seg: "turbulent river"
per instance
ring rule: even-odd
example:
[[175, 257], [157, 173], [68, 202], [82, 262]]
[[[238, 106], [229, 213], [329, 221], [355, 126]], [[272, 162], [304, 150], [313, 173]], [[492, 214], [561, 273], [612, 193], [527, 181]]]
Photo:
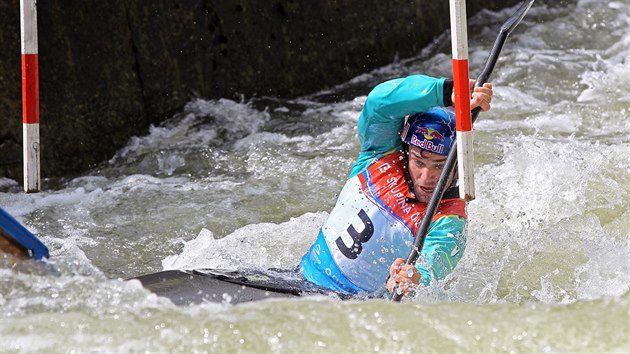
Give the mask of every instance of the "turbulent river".
[[[212, 303], [180, 307], [143, 289], [139, 282], [123, 279], [167, 269], [263, 267], [293, 268], [315, 238], [318, 228], [329, 213], [359, 150], [356, 129], [357, 118], [370, 87], [387, 79], [418, 73], [450, 77], [450, 41], [447, 33], [412, 59], [397, 61], [332, 89], [297, 99], [261, 98], [239, 102], [223, 99], [193, 101], [166, 123], [152, 128], [146, 136], [136, 137], [107, 162], [82, 176], [44, 181], [42, 193], [24, 194], [16, 181], [0, 177], [0, 205], [38, 235], [51, 251], [49, 266], [56, 269], [56, 275], [43, 274], [27, 263], [16, 268], [0, 265], [0, 352], [579, 352], [626, 352], [630, 350], [630, 15], [630, 0], [604, 2], [591, 0], [561, 7], [535, 5], [507, 42], [491, 80], [494, 84], [493, 110], [480, 115], [475, 132], [475, 170], [477, 199], [469, 203], [468, 245], [459, 266], [447, 279], [419, 290], [415, 297], [399, 305], [384, 300], [344, 301], [323, 296], [232, 305]], [[470, 20], [471, 77], [480, 72], [501, 23], [513, 12], [514, 8], [498, 12], [483, 11]]]

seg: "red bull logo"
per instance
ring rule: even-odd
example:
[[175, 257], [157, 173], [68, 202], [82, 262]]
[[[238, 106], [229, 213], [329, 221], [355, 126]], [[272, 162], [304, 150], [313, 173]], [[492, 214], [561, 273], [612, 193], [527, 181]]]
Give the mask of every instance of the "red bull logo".
[[440, 131], [429, 127], [419, 126], [413, 126], [407, 123], [400, 134], [403, 139], [407, 143], [428, 151], [442, 155], [447, 154], [451, 143], [451, 137], [447, 135], [446, 136]]
[[424, 137], [425, 139], [429, 140], [433, 140], [434, 138], [440, 140], [440, 141], [444, 139], [444, 136], [438, 131], [431, 128], [421, 127], [419, 127], [416, 131], [416, 133], [421, 133]]
[[[435, 143], [432, 142], [433, 137], [429, 138], [432, 140], [427, 139], [423, 139], [423, 140], [418, 139], [416, 135], [412, 135], [410, 142], [413, 145], [429, 151], [432, 152], [440, 154], [444, 154], [444, 146], [441, 142]], [[426, 135], [423, 136], [426, 137]]]

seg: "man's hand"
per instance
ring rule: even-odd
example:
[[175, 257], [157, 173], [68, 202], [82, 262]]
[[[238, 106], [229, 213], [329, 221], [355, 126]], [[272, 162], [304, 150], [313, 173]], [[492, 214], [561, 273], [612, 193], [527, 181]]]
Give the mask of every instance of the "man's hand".
[[493, 96], [492, 85], [491, 83], [486, 83], [481, 87], [474, 87], [474, 81], [471, 80], [472, 84], [471, 85], [471, 103], [470, 101], [471, 110], [479, 106], [483, 112], [490, 110], [491, 106], [490, 104]]
[[[470, 105], [471, 110], [479, 106], [483, 112], [490, 110], [491, 106], [490, 104], [493, 96], [492, 85], [491, 83], [486, 83], [481, 87], [475, 87], [475, 80], [469, 79], [469, 85], [471, 94], [471, 98]], [[453, 91], [451, 99], [453, 103], [455, 100], [455, 93]]]
[[416, 267], [412, 265], [405, 264], [405, 261], [401, 258], [397, 258], [392, 264], [390, 268], [390, 276], [386, 285], [389, 292], [393, 294], [394, 289], [398, 284], [398, 291], [402, 291], [408, 297], [412, 290], [419, 284], [421, 276]]

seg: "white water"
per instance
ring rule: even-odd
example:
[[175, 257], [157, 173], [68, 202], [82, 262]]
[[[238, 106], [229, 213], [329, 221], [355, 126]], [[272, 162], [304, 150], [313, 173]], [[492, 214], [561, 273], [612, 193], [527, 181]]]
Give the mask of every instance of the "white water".
[[[406, 304], [392, 304], [384, 301], [342, 302], [326, 298], [266, 301], [238, 306], [211, 304], [180, 308], [145, 291], [137, 282], [120, 279], [171, 268], [260, 266], [292, 268], [307, 249], [332, 206], [358, 151], [355, 124], [369, 87], [389, 78], [416, 73], [449, 76], [450, 55], [426, 51], [422, 57], [389, 65], [329, 91], [296, 100], [262, 99], [247, 102], [200, 100], [190, 103], [181, 114], [142, 137], [136, 138], [98, 169], [69, 181], [48, 181], [49, 188], [38, 194], [22, 194], [17, 182], [0, 177], [0, 205], [38, 234], [51, 251], [51, 262], [59, 271], [59, 276], [43, 276], [0, 267], [0, 351], [17, 352], [147, 352], [357, 352], [374, 351], [397, 352], [505, 352], [626, 352], [630, 350], [630, 105], [630, 1], [582, 1], [568, 8], [534, 7], [507, 43], [492, 79], [495, 89], [494, 110], [482, 114], [476, 126], [475, 145], [477, 199], [469, 204], [470, 223], [467, 250], [455, 272], [443, 282], [420, 290], [418, 296]], [[470, 39], [471, 72], [479, 72], [500, 23], [512, 12], [508, 10], [497, 13], [483, 12], [470, 22], [478, 33]]]

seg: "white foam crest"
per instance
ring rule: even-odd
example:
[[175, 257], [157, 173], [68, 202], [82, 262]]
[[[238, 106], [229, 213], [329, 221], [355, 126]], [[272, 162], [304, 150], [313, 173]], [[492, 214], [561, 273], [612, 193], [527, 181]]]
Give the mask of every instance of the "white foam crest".
[[495, 165], [482, 166], [476, 175], [480, 187], [476, 200], [468, 206], [470, 221], [469, 228], [470, 236], [465, 255], [447, 284], [450, 297], [489, 303], [500, 301], [520, 302], [534, 299], [549, 303], [568, 303], [577, 300], [619, 295], [627, 291], [629, 287], [627, 254], [630, 222], [627, 211], [629, 179], [621, 176], [627, 176], [630, 166], [626, 158], [627, 146], [609, 146], [569, 137], [561, 140], [548, 139], [536, 135], [498, 139], [503, 148], [503, 159]]
[[[205, 147], [211, 142], [221, 142], [237, 139], [250, 134], [256, 131], [270, 119], [269, 113], [256, 110], [247, 103], [238, 103], [227, 99], [211, 100], [196, 99], [186, 104], [182, 113], [175, 116], [159, 126], [151, 126], [148, 135], [140, 137], [133, 137], [125, 147], [118, 151], [109, 163], [113, 163], [130, 155], [136, 155], [164, 149], [199, 147]], [[163, 163], [175, 165], [173, 169], [182, 166], [185, 162], [175, 160], [184, 158], [181, 156], [169, 156], [175, 161], [163, 161]]]
[[269, 113], [259, 111], [251, 107], [250, 103], [238, 103], [228, 99], [210, 100], [196, 99], [185, 105], [184, 113], [190, 113], [196, 116], [210, 116], [214, 118], [231, 132], [237, 132], [244, 130], [251, 134], [256, 131], [266, 123], [270, 118]]
[[623, 240], [616, 240], [605, 236], [605, 234], [597, 234], [593, 240], [585, 240], [584, 252], [590, 259], [575, 270], [575, 277], [577, 280], [577, 294], [580, 299], [592, 300], [606, 296], [615, 297], [621, 296], [630, 290], [630, 259], [628, 256], [628, 250], [630, 250], [630, 237]]
[[83, 187], [68, 189], [57, 192], [41, 192], [36, 194], [20, 195], [15, 195], [9, 194], [5, 195], [11, 200], [10, 206], [2, 207], [13, 216], [17, 218], [27, 215], [35, 211], [48, 208], [53, 208], [79, 206], [86, 203], [90, 203], [102, 194], [102, 190], [98, 189], [87, 192]]
[[[322, 180], [326, 180], [326, 171], [338, 169], [341, 165], [344, 175], [347, 171], [347, 167], [358, 152], [358, 146], [356, 136], [356, 123], [366, 98], [362, 96], [349, 101], [332, 104], [322, 107], [309, 107], [302, 114], [302, 118], [315, 122], [319, 119], [329, 120], [331, 117], [342, 124], [315, 136], [307, 134], [289, 137], [283, 134], [266, 132], [254, 133], [237, 141], [233, 146], [235, 150], [243, 150], [247, 153], [246, 166], [247, 171], [259, 179], [271, 179], [279, 177], [292, 176], [297, 177], [307, 175]], [[334, 176], [340, 175], [334, 172]]]
[[0, 188], [6, 188], [16, 186], [18, 185], [17, 181], [4, 177], [0, 177]]
[[[483, 9], [477, 13], [468, 20], [469, 25], [486, 25], [489, 23], [501, 24], [508, 18], [512, 16], [521, 5], [520, 3], [510, 7], [503, 8], [497, 11], [487, 9]], [[567, 11], [566, 7], [550, 7], [544, 4], [539, 6], [535, 3], [527, 12], [527, 16], [523, 18], [522, 22], [527, 22], [533, 17], [554, 15], [558, 16]]]
[[471, 220], [483, 219], [488, 221], [483, 230], [484, 234], [499, 232], [505, 234], [520, 235], [513, 240], [527, 245], [529, 241], [528, 233], [543, 231], [564, 219], [578, 217], [591, 210], [619, 206], [623, 204], [619, 184], [606, 173], [614, 162], [614, 156], [605, 154], [607, 148], [586, 142], [581, 142], [571, 139], [561, 142], [542, 139], [536, 136], [530, 137], [520, 137], [502, 142], [504, 151], [504, 161], [495, 166], [483, 166], [478, 173], [479, 185], [486, 186], [479, 193], [475, 202], [468, 207]]
[[290, 138], [283, 134], [277, 133], [263, 132], [259, 132], [261, 133], [256, 133], [241, 139], [236, 142], [233, 146], [235, 150], [244, 150], [254, 148], [258, 146], [265, 145], [271, 145], [282, 146], [290, 143], [294, 143], [301, 142], [307, 140], [311, 140], [312, 138], [308, 136], [304, 136], [292, 137]]
[[[79, 230], [81, 226], [91, 221], [91, 213], [100, 210], [107, 210], [120, 203], [124, 203], [125, 199], [144, 198], [153, 192], [163, 195], [170, 193], [182, 193], [206, 190], [210, 184], [214, 190], [232, 190], [237, 183], [232, 181], [209, 177], [198, 181], [183, 177], [175, 177], [159, 178], [149, 175], [135, 174], [116, 179], [109, 179], [98, 176], [84, 176], [68, 182], [69, 188], [51, 192], [44, 191], [36, 194], [0, 194], [0, 205], [5, 204], [4, 208], [18, 220], [30, 214], [47, 209], [54, 210], [54, 212], [46, 212], [54, 219], [50, 221], [64, 226], [61, 232], [71, 225]], [[51, 230], [45, 231], [46, 223], [39, 219], [39, 222], [26, 225], [33, 233], [49, 234]], [[6, 198], [6, 203], [2, 200]]]
[[627, 78], [630, 77], [630, 34], [626, 34], [610, 48], [597, 57], [599, 63], [594, 70], [584, 72], [581, 76], [582, 83], [586, 84], [588, 88], [581, 92], [577, 100], [579, 102], [597, 102], [603, 104], [613, 104], [621, 102], [630, 102], [630, 84]]
[[328, 214], [324, 212], [307, 213], [280, 224], [268, 223], [252, 224], [241, 228], [221, 239], [216, 239], [210, 230], [203, 229], [195, 239], [184, 243], [184, 248], [181, 254], [166, 257], [162, 262], [164, 270], [174, 269], [217, 268], [232, 269], [239, 267], [255, 266], [262, 268], [292, 268], [297, 266], [301, 257], [315, 238], [319, 228], [323, 223]]
[[[112, 163], [133, 153], [137, 153], [143, 151], [151, 151], [163, 147], [169, 146], [172, 141], [187, 141], [187, 139], [181, 139], [181, 137], [190, 126], [195, 118], [192, 114], [187, 115], [180, 121], [178, 125], [158, 126], [151, 125], [149, 129], [149, 134], [141, 137], [132, 137], [129, 142], [124, 148], [120, 149], [110, 161]], [[208, 134], [207, 139], [211, 139], [213, 134]]]
[[365, 102], [368, 96], [359, 96], [350, 101], [337, 103], [331, 106], [332, 110], [327, 111], [332, 115], [344, 123], [353, 125], [357, 123], [360, 114], [363, 108]]
[[531, 109], [531, 107], [542, 107], [546, 105], [545, 101], [540, 100], [528, 93], [515, 87], [499, 85], [494, 85], [493, 89], [495, 97], [493, 99], [493, 109], [516, 111], [527, 111]]
[[355, 131], [349, 126], [344, 125], [317, 136], [303, 136], [284, 140], [284, 143], [268, 140], [263, 144], [247, 151], [247, 170], [258, 178], [265, 178], [309, 176], [318, 180], [330, 178], [338, 179], [345, 175], [358, 150], [358, 142], [353, 136]]
[[61, 232], [64, 234], [62, 239], [59, 234], [54, 237], [45, 237], [41, 240], [48, 246], [51, 256], [49, 262], [56, 271], [65, 274], [70, 274], [94, 277], [103, 279], [105, 275], [92, 262], [83, 250], [84, 247], [97, 246], [98, 242], [90, 237], [90, 233], [88, 229], [76, 227], [64, 227]]
[[[306, 145], [313, 146], [314, 138], [308, 135], [289, 138], [281, 134], [261, 133], [241, 140], [239, 146], [248, 146], [247, 153], [246, 167], [248, 172], [252, 173], [258, 178], [271, 178], [284, 175], [291, 175], [300, 174], [303, 167], [309, 167], [311, 164], [304, 164], [304, 159], [294, 153], [303, 150], [299, 147]], [[282, 153], [288, 150], [292, 153]]]
[[[90, 216], [80, 217], [81, 212], [90, 213], [101, 212], [100, 216], [103, 217], [102, 211], [109, 216], [113, 210], [123, 210], [128, 207], [135, 213], [148, 207], [142, 203], [158, 203], [162, 201], [168, 204], [174, 202], [174, 198], [194, 195], [198, 192], [205, 193], [210, 187], [216, 194], [220, 191], [231, 191], [243, 182], [237, 182], [220, 177], [208, 177], [201, 179], [193, 179], [186, 177], [171, 177], [159, 178], [149, 175], [136, 174], [125, 176], [116, 180], [109, 180], [107, 185], [86, 195], [76, 207], [68, 211], [74, 219], [87, 220]], [[186, 204], [182, 200], [178, 205], [182, 210], [186, 210]], [[160, 210], [167, 205], [155, 205], [152, 210]], [[142, 218], [140, 213], [136, 218]], [[176, 214], [175, 211], [168, 214]], [[131, 217], [136, 214], [126, 216]]]
[[360, 96], [348, 101], [337, 102], [324, 105], [313, 103], [312, 101], [298, 100], [307, 106], [306, 110], [302, 113], [302, 117], [316, 124], [320, 120], [327, 120], [332, 117], [337, 121], [347, 125], [354, 125], [357, 121], [364, 104], [368, 96]]
[[581, 122], [572, 114], [566, 113], [544, 112], [544, 113], [525, 119], [524, 124], [525, 125], [532, 128], [537, 132], [544, 131], [545, 133], [554, 132], [571, 134], [576, 132], [581, 124]]
[[511, 131], [516, 129], [525, 127], [524, 121], [518, 120], [515, 121], [503, 120], [487, 119], [483, 119], [475, 122], [474, 129], [479, 131], [490, 132], [507, 131]]
[[[541, 222], [539, 227], [513, 232], [507, 227], [503, 229], [486, 225], [493, 224], [492, 220], [471, 219], [469, 240], [464, 257], [453, 273], [448, 277], [444, 286], [447, 296], [452, 300], [483, 303], [495, 303], [499, 302], [520, 303], [533, 301], [568, 304], [578, 300], [593, 299], [608, 296], [617, 296], [627, 291], [629, 287], [625, 246], [627, 240], [619, 241], [616, 236], [604, 230], [596, 217], [584, 215], [562, 220], [553, 224], [545, 225]], [[591, 244], [603, 242], [605, 246], [592, 248]], [[606, 249], [616, 249], [608, 255]]]
[[136, 314], [144, 313], [149, 309], [162, 309], [172, 307], [170, 301], [164, 298], [160, 298], [144, 289], [138, 281], [107, 280], [101, 277], [96, 277], [92, 275], [60, 274], [56, 276], [36, 276], [13, 273], [1, 275], [12, 285], [12, 292], [6, 298], [4, 303], [0, 304], [0, 308], [5, 316], [15, 316], [19, 317], [34, 312], [41, 312], [44, 308], [47, 312], [56, 313], [63, 313], [67, 312], [86, 313], [97, 318], [110, 318], [115, 315]]
[[137, 189], [149, 189], [155, 186], [156, 188], [167, 187], [176, 185], [179, 186], [190, 183], [189, 179], [185, 177], [178, 177], [160, 178], [148, 175], [140, 174], [136, 174], [123, 177], [123, 178], [111, 184], [111, 189], [115, 189], [124, 190], [125, 193]]
[[[545, 135], [553, 133], [574, 134], [583, 123], [576, 118], [575, 114], [567, 113], [543, 112], [523, 119], [513, 120], [489, 119], [484, 119], [475, 123], [475, 129], [480, 131], [489, 132], [496, 132], [522, 130], [537, 134]], [[495, 112], [495, 116], [499, 114]]]

